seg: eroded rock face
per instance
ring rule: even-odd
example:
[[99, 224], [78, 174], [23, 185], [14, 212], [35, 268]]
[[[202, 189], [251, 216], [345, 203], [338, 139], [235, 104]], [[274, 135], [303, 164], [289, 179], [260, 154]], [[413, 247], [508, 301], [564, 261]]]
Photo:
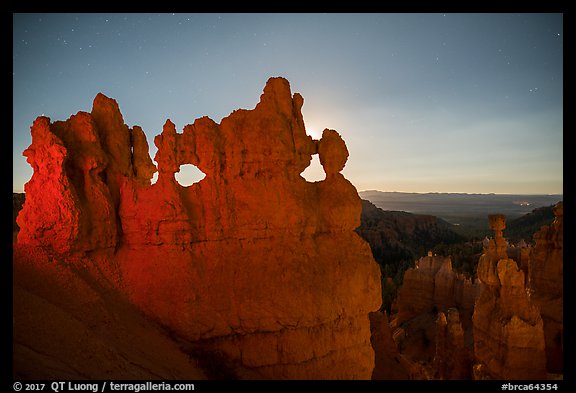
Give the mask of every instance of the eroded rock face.
[[413, 318], [421, 314], [432, 311], [434, 307], [434, 291], [435, 283], [434, 279], [436, 274], [446, 259], [442, 257], [427, 256], [422, 258], [416, 262], [415, 268], [408, 269], [404, 274], [403, 283], [398, 293], [397, 302], [398, 311], [396, 321], [398, 325], [409, 319]]
[[547, 365], [548, 371], [552, 373], [563, 373], [563, 202], [559, 202], [554, 208], [555, 221], [549, 226], [544, 226], [534, 236], [536, 243], [530, 252], [528, 265], [529, 275], [528, 285], [532, 293], [532, 299], [539, 307], [544, 324]]
[[501, 215], [489, 216], [491, 229], [495, 230], [495, 238], [488, 241], [479, 262], [477, 272], [478, 278], [483, 284], [480, 294], [475, 304], [473, 317], [474, 353], [477, 362], [476, 369], [482, 369], [482, 373], [476, 371], [484, 377], [494, 379], [546, 379], [546, 361], [543, 322], [538, 308], [532, 301], [526, 289], [525, 275], [514, 260], [507, 257], [505, 240], [501, 231], [505, 228], [505, 218]]
[[[140, 127], [127, 128], [115, 101], [98, 94], [91, 113], [80, 112], [65, 122], [51, 123], [47, 117], [38, 118], [32, 128], [32, 145], [24, 152], [35, 173], [26, 187], [26, 202], [18, 218], [20, 245], [49, 247], [59, 254], [105, 252], [115, 268], [116, 287], [144, 312], [187, 340], [202, 343], [206, 349], [222, 352], [242, 378], [370, 378], [374, 367], [374, 352], [370, 343], [369, 312], [377, 310], [381, 304], [380, 272], [367, 243], [353, 231], [360, 225], [361, 201], [354, 186], [340, 174], [349, 154], [338, 132], [326, 129], [318, 142], [307, 135], [301, 113], [302, 96], [291, 93], [288, 80], [271, 78], [254, 110], [237, 110], [218, 124], [204, 116], [178, 133], [169, 119], [155, 140], [159, 177], [154, 185], [149, 184], [155, 169], [149, 157], [147, 141]], [[194, 165], [207, 175], [201, 182], [185, 188], [176, 182], [174, 175], [184, 163]], [[327, 175], [324, 181], [310, 183], [300, 176], [317, 152]]]
[[458, 274], [452, 270], [452, 265], [450, 257], [433, 256], [429, 255], [418, 260], [415, 267], [407, 270], [404, 275], [403, 283], [398, 293], [397, 304], [398, 311], [395, 323], [399, 325], [408, 320], [422, 314], [439, 311], [444, 312], [451, 308], [456, 307], [460, 310], [460, 313], [471, 317], [475, 299], [479, 290], [477, 285], [470, 279]]
[[402, 380], [413, 379], [413, 365], [400, 354], [393, 339], [387, 313], [385, 312], [377, 311], [369, 314], [371, 326], [371, 340], [375, 353], [375, 367], [372, 376], [372, 380]]
[[413, 362], [420, 362], [425, 365], [426, 373], [419, 376], [428, 379], [466, 379], [470, 377], [472, 344], [472, 315], [474, 308], [474, 303], [479, 291], [479, 283], [453, 271], [450, 257], [435, 256], [430, 252], [428, 256], [420, 258], [416, 263], [415, 268], [409, 269], [405, 272], [402, 286], [398, 292], [397, 303], [397, 313], [392, 320], [393, 336], [402, 354]]
[[450, 308], [446, 313], [440, 312], [436, 321], [437, 326], [436, 335], [436, 352], [434, 362], [437, 373], [436, 377], [443, 380], [447, 379], [466, 380], [471, 378], [471, 368], [472, 356], [468, 348], [465, 344], [464, 331], [461, 324], [458, 310], [455, 308]]

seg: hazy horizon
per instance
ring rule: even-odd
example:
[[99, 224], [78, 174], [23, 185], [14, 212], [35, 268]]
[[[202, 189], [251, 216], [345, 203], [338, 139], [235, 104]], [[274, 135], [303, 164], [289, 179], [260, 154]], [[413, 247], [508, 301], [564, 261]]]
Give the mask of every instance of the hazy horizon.
[[485, 192], [481, 193], [469, 192], [462, 192], [450, 191], [446, 192], [442, 191], [424, 191], [420, 192], [400, 191], [387, 191], [381, 190], [370, 189], [366, 190], [358, 190], [358, 193], [376, 192], [393, 193], [419, 194], [456, 194], [479, 195], [514, 195], [539, 196], [543, 195], [554, 196], [563, 195], [563, 193], [538, 193], [534, 194], [518, 193], [499, 193]]
[[[403, 190], [397, 192], [538, 195], [558, 195], [563, 193], [563, 15], [549, 13], [439, 14], [226, 14], [162, 14], [29, 13], [13, 15], [13, 192], [22, 192], [33, 171], [21, 153], [31, 144], [30, 127], [37, 116], [46, 115], [53, 121], [65, 120], [79, 111], [89, 111], [98, 91], [117, 101], [127, 126], [140, 125], [146, 134], [152, 159], [157, 151], [153, 141], [167, 119], [172, 119], [178, 132], [204, 115], [218, 122], [237, 109], [253, 109], [268, 78], [279, 75], [289, 80], [292, 92], [304, 96], [303, 115], [308, 135], [319, 138], [324, 127], [337, 130], [346, 142], [350, 155], [343, 173], [358, 190]], [[312, 166], [305, 174], [310, 182], [324, 178], [315, 155]]]
[[[396, 191], [389, 191], [370, 189], [368, 190], [357, 190], [358, 194], [372, 192], [390, 193], [413, 194], [454, 194], [477, 195], [507, 195], [530, 196], [563, 196], [563, 193], [541, 194], [529, 194], [507, 193], [480, 193], [458, 192], [446, 192], [428, 191], [418, 192]], [[24, 193], [24, 191], [13, 191], [13, 193]]]

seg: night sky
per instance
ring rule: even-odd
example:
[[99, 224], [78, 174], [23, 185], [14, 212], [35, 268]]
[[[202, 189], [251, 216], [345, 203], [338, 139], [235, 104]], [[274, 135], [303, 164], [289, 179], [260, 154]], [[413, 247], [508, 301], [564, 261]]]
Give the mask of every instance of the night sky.
[[[373, 189], [384, 191], [537, 194], [563, 193], [563, 15], [557, 14], [95, 14], [13, 14], [13, 191], [20, 192], [33, 173], [21, 152], [31, 144], [30, 127], [37, 116], [46, 114], [52, 121], [64, 120], [81, 110], [89, 112], [98, 91], [117, 100], [127, 126], [139, 125], [146, 131], [152, 159], [156, 151], [152, 138], [161, 132], [165, 119], [170, 118], [179, 130], [205, 114], [218, 122], [237, 108], [253, 109], [269, 76], [281, 76], [289, 79], [293, 93], [300, 92], [304, 98], [303, 114], [308, 133], [317, 139], [324, 128], [336, 129], [347, 143], [350, 156], [343, 173], [359, 191]], [[311, 181], [321, 179], [316, 167], [305, 172]]]

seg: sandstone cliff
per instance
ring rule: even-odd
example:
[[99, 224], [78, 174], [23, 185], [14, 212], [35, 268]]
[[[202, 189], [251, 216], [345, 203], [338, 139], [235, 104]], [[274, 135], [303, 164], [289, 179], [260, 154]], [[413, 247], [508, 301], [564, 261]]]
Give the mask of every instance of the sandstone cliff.
[[[148, 154], [148, 145], [142, 129], [125, 125], [117, 103], [101, 94], [95, 98], [91, 113], [80, 112], [64, 122], [39, 117], [32, 126], [32, 145], [24, 152], [35, 173], [25, 187], [26, 201], [16, 221], [21, 229], [17, 240], [22, 250], [40, 247], [63, 261], [99, 274], [148, 316], [202, 350], [221, 354], [240, 378], [371, 378], [375, 355], [371, 346], [369, 312], [377, 310], [381, 303], [380, 272], [367, 243], [353, 231], [360, 225], [361, 201], [353, 185], [340, 174], [348, 158], [347, 147], [337, 131], [325, 129], [319, 141], [307, 136], [301, 112], [303, 97], [291, 93], [289, 83], [283, 78], [270, 78], [255, 109], [234, 111], [219, 124], [204, 116], [177, 133], [175, 125], [167, 119], [161, 134], [155, 137], [158, 182], [149, 183], [155, 168]], [[201, 182], [184, 188], [173, 177], [183, 164], [193, 164], [207, 175]], [[324, 181], [310, 183], [300, 176], [316, 153], [327, 175]], [[16, 332], [25, 328], [16, 321]]]

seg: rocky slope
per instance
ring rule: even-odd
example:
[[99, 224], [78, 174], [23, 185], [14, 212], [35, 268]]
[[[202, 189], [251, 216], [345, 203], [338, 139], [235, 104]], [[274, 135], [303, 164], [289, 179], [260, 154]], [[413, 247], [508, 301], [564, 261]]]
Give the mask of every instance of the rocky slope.
[[124, 297], [96, 270], [96, 266], [82, 265], [87, 262], [99, 262], [82, 258], [63, 259], [39, 248], [23, 247], [17, 243], [14, 247], [13, 294], [13, 379], [83, 380], [132, 379], [142, 380], [179, 379], [196, 380], [210, 378], [217, 369], [205, 367], [202, 358], [191, 358], [186, 348], [172, 338], [163, 327], [149, 320]]
[[532, 243], [534, 234], [539, 231], [543, 225], [550, 225], [554, 220], [554, 205], [550, 206], [546, 206], [534, 209], [530, 213], [509, 221], [506, 228], [506, 237], [511, 242], [517, 243], [524, 239], [525, 242]]
[[[142, 129], [125, 125], [117, 103], [101, 94], [96, 96], [91, 113], [80, 112], [66, 121], [53, 121], [41, 115], [31, 127], [32, 143], [24, 153], [35, 173], [25, 187], [26, 201], [16, 220], [20, 228], [14, 269], [29, 265], [30, 257], [40, 248], [72, 270], [86, 271], [89, 279], [107, 283], [146, 315], [201, 352], [221, 354], [220, 359], [241, 378], [371, 378], [376, 358], [371, 343], [369, 313], [378, 310], [381, 303], [380, 272], [367, 243], [353, 231], [360, 225], [361, 201], [353, 185], [340, 174], [348, 158], [347, 147], [337, 131], [325, 129], [319, 141], [307, 136], [301, 112], [303, 97], [291, 93], [289, 83], [283, 78], [270, 78], [258, 103], [253, 110], [236, 110], [219, 124], [204, 116], [177, 133], [175, 125], [168, 120], [161, 134], [155, 137], [158, 182], [149, 184], [155, 169], [148, 154], [148, 145]], [[202, 181], [186, 188], [176, 182], [174, 175], [184, 163], [194, 165], [207, 175]], [[300, 176], [316, 153], [327, 175], [324, 181], [310, 183]], [[15, 333], [22, 336], [32, 322], [40, 322], [38, 313], [30, 313], [30, 319], [15, 318]], [[25, 346], [34, 346], [25, 336], [14, 356], [16, 366], [27, 361]], [[54, 286], [65, 285], [65, 273], [50, 272], [62, 276]], [[29, 368], [47, 369], [40, 361]], [[17, 291], [15, 305], [26, 296]], [[53, 355], [61, 361], [66, 353], [58, 353]]]
[[356, 230], [370, 245], [376, 260], [383, 265], [391, 261], [408, 260], [415, 260], [439, 243], [448, 244], [465, 241], [463, 237], [452, 230], [452, 225], [442, 219], [428, 215], [415, 214], [399, 211], [386, 211], [379, 208], [367, 200], [362, 200], [361, 226]]

